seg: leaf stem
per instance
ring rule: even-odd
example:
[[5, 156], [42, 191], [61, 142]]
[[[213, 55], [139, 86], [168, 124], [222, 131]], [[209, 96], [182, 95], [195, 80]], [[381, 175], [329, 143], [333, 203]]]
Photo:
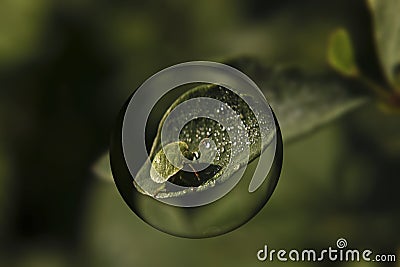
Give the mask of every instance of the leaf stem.
[[400, 94], [399, 92], [394, 90], [390, 90], [390, 91], [375, 82], [361, 73], [358, 76], [359, 80], [381, 100], [381, 101], [379, 105], [385, 112], [393, 113], [397, 113], [396, 114], [400, 112]]
[[383, 87], [381, 86], [371, 79], [359, 72], [358, 75], [359, 80], [373, 93], [378, 97], [385, 102], [389, 102], [391, 98], [391, 93]]

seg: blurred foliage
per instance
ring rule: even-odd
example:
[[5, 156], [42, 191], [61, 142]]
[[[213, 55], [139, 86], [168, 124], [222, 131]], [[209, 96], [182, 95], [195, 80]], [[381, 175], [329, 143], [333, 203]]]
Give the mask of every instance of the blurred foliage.
[[281, 128], [284, 141], [289, 142], [302, 136], [324, 125], [346, 113], [368, 102], [370, 97], [367, 87], [362, 83], [354, 79], [349, 79], [338, 74], [331, 70], [327, 70], [322, 73], [308, 73], [304, 70], [298, 67], [279, 66], [269, 67], [264, 66], [253, 59], [241, 59], [229, 60], [227, 63], [241, 70], [255, 80], [271, 106], [279, 122]]
[[400, 2], [396, 0], [383, 1], [369, 0], [368, 2], [372, 12], [375, 32], [375, 40], [376, 38], [378, 52], [380, 56], [382, 66], [389, 83], [394, 87], [400, 88], [398, 77], [400, 57], [400, 20], [396, 13], [400, 8]]
[[[398, 163], [400, 159], [400, 123], [398, 115], [382, 113], [372, 101], [348, 116], [285, 146], [283, 172], [275, 193], [264, 209], [249, 223], [230, 234], [203, 240], [190, 240], [172, 237], [151, 228], [134, 215], [124, 203], [114, 186], [95, 178], [92, 169], [93, 162], [108, 149], [109, 134], [120, 106], [134, 89], [149, 76], [164, 67], [188, 60], [209, 60], [220, 61], [245, 55], [253, 57], [269, 66], [294, 65], [302, 68], [302, 73], [313, 76], [332, 71], [326, 59], [327, 47], [332, 32], [339, 28], [346, 29], [353, 43], [355, 61], [361, 74], [363, 86], [372, 88], [367, 95], [377, 96], [391, 107], [398, 105], [398, 50], [399, 19], [391, 5], [399, 5], [399, 1], [340, 1], [230, 1], [226, 0], [202, 1], [91, 1], [3, 0], [0, 4], [0, 266], [175, 266], [186, 265], [257, 266], [256, 252], [265, 244], [275, 248], [324, 248], [334, 244], [339, 237], [345, 237], [353, 248], [369, 248], [382, 253], [400, 253], [400, 231]], [[359, 262], [336, 264], [350, 266], [376, 266]], [[263, 81], [249, 75], [258, 83]], [[296, 263], [305, 266], [311, 263]]]

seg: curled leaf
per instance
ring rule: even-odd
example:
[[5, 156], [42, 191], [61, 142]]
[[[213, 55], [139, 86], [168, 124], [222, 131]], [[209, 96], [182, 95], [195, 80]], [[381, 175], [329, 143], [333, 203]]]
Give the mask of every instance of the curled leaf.
[[[186, 194], [193, 191], [201, 191], [227, 180], [237, 171], [259, 156], [261, 152], [269, 145], [275, 135], [275, 122], [270, 112], [263, 112], [262, 103], [250, 95], [239, 95], [221, 86], [212, 84], [198, 86], [181, 95], [169, 108], [164, 115], [160, 123], [159, 128], [150, 153], [149, 158], [138, 173], [134, 180], [134, 185], [143, 193], [160, 198], [172, 197]], [[177, 123], [188, 121], [179, 132], [179, 149], [187, 154], [185, 158], [195, 159], [194, 163], [184, 164], [184, 158], [177, 155], [177, 142], [173, 141]], [[217, 100], [214, 110], [210, 110], [210, 115], [217, 114], [215, 119], [195, 116], [196, 112], [208, 109], [204, 105], [204, 98]], [[190, 101], [191, 112], [181, 112], [171, 120], [167, 119], [174, 109], [186, 101]], [[180, 185], [185, 187], [174, 191], [167, 187], [167, 181]], [[166, 133], [166, 145], [162, 145], [162, 131]], [[185, 166], [193, 170], [188, 172], [183, 170]], [[190, 119], [191, 115], [197, 118]], [[247, 104], [251, 103], [252, 108]], [[244, 153], [247, 148], [248, 153]]]

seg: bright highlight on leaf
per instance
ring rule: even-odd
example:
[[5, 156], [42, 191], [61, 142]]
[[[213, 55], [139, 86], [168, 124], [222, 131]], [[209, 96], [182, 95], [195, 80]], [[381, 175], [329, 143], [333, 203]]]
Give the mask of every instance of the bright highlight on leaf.
[[[150, 170], [150, 175], [152, 180], [157, 183], [163, 183], [168, 180], [171, 176], [175, 175], [183, 166], [183, 160], [181, 157], [181, 151], [184, 152], [188, 150], [188, 145], [184, 142], [177, 142], [168, 144], [162, 149], [160, 149], [154, 157], [152, 166]], [[168, 154], [169, 158], [165, 155]], [[172, 162], [168, 161], [172, 159]]]
[[331, 36], [328, 48], [328, 61], [331, 66], [339, 72], [344, 75], [349, 76], [357, 76], [358, 72], [357, 66], [355, 61], [353, 49], [349, 34], [345, 29], [337, 29]]

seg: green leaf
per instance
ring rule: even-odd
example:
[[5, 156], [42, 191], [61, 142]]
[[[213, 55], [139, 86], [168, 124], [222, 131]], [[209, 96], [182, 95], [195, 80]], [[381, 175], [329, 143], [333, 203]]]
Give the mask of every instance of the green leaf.
[[347, 76], [356, 76], [358, 72], [357, 66], [355, 60], [352, 44], [348, 32], [344, 29], [339, 29], [332, 33], [328, 47], [328, 61], [331, 66], [339, 72]]
[[[369, 98], [363, 85], [353, 79], [347, 78], [333, 71], [316, 75], [309, 75], [296, 68], [267, 67], [252, 58], [242, 57], [226, 62], [230, 65], [242, 71], [255, 81], [266, 97], [278, 120], [281, 129], [284, 142], [288, 142], [300, 137], [354, 109], [367, 102]], [[217, 98], [227, 97], [222, 90], [212, 90], [216, 86], [201, 86], [189, 91], [180, 97], [169, 109], [166, 114], [177, 105], [185, 100], [207, 94], [213, 94]], [[195, 130], [201, 127], [206, 127], [205, 122], [214, 129], [220, 127], [209, 121], [195, 120], [187, 126], [181, 134], [193, 136]], [[161, 148], [159, 134], [154, 141], [151, 153], [152, 161]], [[137, 175], [149, 181], [148, 177], [151, 167], [149, 160]], [[261, 150], [259, 142], [255, 142], [251, 150], [250, 161], [258, 157]], [[188, 144], [189, 150], [194, 152], [198, 146], [200, 139], [192, 140], [183, 138], [181, 140]], [[164, 188], [162, 184], [153, 183], [153, 187], [147, 192], [161, 192]], [[224, 158], [212, 163], [216, 166], [224, 167]], [[164, 177], [170, 177], [172, 173], [180, 175], [172, 171]], [[241, 166], [247, 162], [242, 158]], [[246, 113], [246, 109], [241, 109], [241, 113]], [[230, 147], [226, 145], [225, 150], [229, 151]], [[218, 180], [218, 173], [213, 178]]]
[[400, 90], [400, 22], [400, 18], [399, 14], [400, 6], [400, 1], [396, 0], [369, 0], [368, 2], [372, 13], [374, 26], [375, 40], [376, 40], [379, 57], [387, 79], [392, 86]]
[[[263, 111], [262, 106], [252, 95], [238, 95], [220, 85], [199, 85], [181, 95], [166, 111], [161, 121], [149, 156], [150, 160], [145, 163], [135, 178], [134, 184], [138, 190], [146, 194], [160, 198], [182, 195], [195, 191], [202, 191], [228, 179], [238, 170], [259, 156], [262, 150], [266, 149], [272, 140], [275, 134], [274, 118], [267, 112], [260, 112], [258, 120], [252, 110], [247, 103], [252, 103], [255, 110]], [[219, 121], [201, 117], [191, 120], [183, 126], [179, 134], [179, 142], [172, 142], [162, 146], [161, 141], [161, 132], [165, 129], [167, 140], [174, 140], [173, 134], [177, 123], [188, 121], [186, 112], [180, 113], [170, 121], [166, 119], [176, 107], [188, 100], [195, 99], [190, 104], [192, 112], [204, 110], [204, 102], [201, 97], [211, 98], [227, 104], [227, 106], [221, 106], [220, 114], [224, 113]], [[189, 159], [200, 157], [188, 165], [193, 171], [204, 165], [208, 167], [200, 172], [181, 172], [185, 164], [180, 156], [179, 150], [183, 152], [184, 156]], [[165, 184], [167, 180], [179, 185], [188, 185], [185, 189], [176, 191], [167, 190]], [[243, 125], [237, 125], [232, 115], [226, 110], [228, 105], [235, 114], [240, 116]], [[236, 132], [243, 129], [243, 135], [236, 138], [230, 136], [229, 131]], [[249, 154], [241, 152], [249, 147]], [[248, 141], [242, 136], [249, 136]], [[268, 141], [263, 144], [262, 139]], [[211, 148], [213, 143], [215, 147]]]

